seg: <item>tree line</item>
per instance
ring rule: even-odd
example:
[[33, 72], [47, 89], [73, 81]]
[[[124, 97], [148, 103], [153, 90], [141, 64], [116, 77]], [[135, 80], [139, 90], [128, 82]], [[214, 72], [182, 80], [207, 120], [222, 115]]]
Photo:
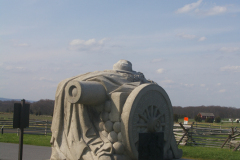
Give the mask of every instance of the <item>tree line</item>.
[[200, 112], [209, 113], [213, 113], [215, 117], [228, 118], [240, 118], [240, 108], [229, 107], [219, 106], [187, 106], [189, 107], [174, 106], [173, 109], [173, 113], [178, 115], [180, 118], [187, 117], [191, 118], [195, 118], [196, 115]]
[[[188, 117], [193, 119], [199, 112], [213, 113], [216, 116], [214, 117], [229, 118], [240, 118], [240, 108], [229, 107], [219, 106], [191, 106], [185, 107], [177, 106], [173, 106], [173, 113], [179, 116], [177, 117], [179, 118]], [[53, 115], [54, 105], [54, 100], [44, 99], [42, 99], [36, 102], [30, 103], [30, 114], [43, 115]], [[18, 101], [0, 101], [0, 112], [13, 112], [14, 104], [15, 103], [21, 103]]]
[[[36, 102], [30, 103], [30, 114], [41, 115], [53, 115], [54, 104], [54, 100], [44, 99], [42, 99]], [[22, 103], [19, 101], [0, 101], [0, 112], [13, 112], [14, 110], [14, 103]], [[25, 102], [28, 103], [30, 102]]]

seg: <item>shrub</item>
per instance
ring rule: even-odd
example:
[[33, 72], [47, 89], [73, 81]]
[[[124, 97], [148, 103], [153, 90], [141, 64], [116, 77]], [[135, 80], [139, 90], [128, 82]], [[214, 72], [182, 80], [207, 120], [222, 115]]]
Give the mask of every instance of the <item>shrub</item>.
[[197, 116], [199, 115], [195, 116], [194, 120], [197, 122], [202, 122], [201, 116]]
[[173, 116], [174, 122], [178, 122], [178, 115], [177, 114], [173, 114]]
[[209, 123], [213, 123], [213, 120], [215, 119], [211, 118], [207, 118], [206, 117], [205, 122]]
[[215, 117], [215, 123], [220, 123], [221, 121], [221, 117], [217, 116], [219, 117]]

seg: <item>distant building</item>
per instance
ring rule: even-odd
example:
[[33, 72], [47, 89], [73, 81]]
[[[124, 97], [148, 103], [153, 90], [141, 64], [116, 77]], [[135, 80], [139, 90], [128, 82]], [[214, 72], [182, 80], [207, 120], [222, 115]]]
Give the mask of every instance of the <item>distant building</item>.
[[206, 120], [204, 119], [209, 118], [214, 119], [215, 117], [213, 113], [205, 113], [201, 112], [197, 114], [199, 115], [197, 116], [199, 116], [203, 119], [201, 120]]

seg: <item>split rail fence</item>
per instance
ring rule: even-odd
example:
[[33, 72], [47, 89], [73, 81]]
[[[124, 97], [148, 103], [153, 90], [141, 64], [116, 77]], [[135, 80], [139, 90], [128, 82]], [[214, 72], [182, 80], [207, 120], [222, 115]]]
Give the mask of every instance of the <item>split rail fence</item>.
[[[24, 134], [29, 134], [46, 135], [51, 135], [51, 129], [50, 131], [52, 121], [38, 121], [30, 120], [29, 123], [29, 128], [24, 128]], [[19, 133], [19, 129], [13, 128], [13, 120], [0, 120], [0, 125], [2, 134], [3, 133]]]
[[[239, 128], [231, 128], [223, 127], [220, 125], [218, 126], [209, 124], [193, 123], [188, 125], [184, 125], [180, 123], [178, 124], [177, 125], [175, 122], [173, 131], [178, 145], [202, 146], [206, 147], [223, 148], [233, 148], [234, 151], [239, 150], [240, 150], [240, 132]], [[24, 130], [24, 134], [52, 135], [50, 128], [51, 128], [51, 121], [38, 121], [30, 120], [29, 123], [29, 128], [25, 128]], [[18, 135], [19, 130], [17, 129], [13, 129], [13, 121], [11, 120], [1, 120], [0, 118], [0, 128], [2, 125], [2, 133], [17, 133]]]
[[236, 126], [235, 128], [231, 127], [232, 128], [222, 127], [221, 125], [217, 126], [209, 124], [210, 125], [206, 124], [193, 123], [189, 125], [184, 125], [181, 123], [177, 124], [174, 124], [174, 129], [173, 129], [176, 140], [179, 146], [180, 145], [201, 146], [207, 147], [222, 148], [231, 148], [235, 151], [240, 149], [240, 131]]

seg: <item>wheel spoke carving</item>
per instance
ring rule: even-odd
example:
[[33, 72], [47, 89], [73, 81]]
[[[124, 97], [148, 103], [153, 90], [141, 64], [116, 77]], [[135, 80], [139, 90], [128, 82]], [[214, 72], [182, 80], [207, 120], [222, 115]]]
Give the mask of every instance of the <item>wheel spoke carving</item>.
[[171, 103], [168, 98], [167, 93], [158, 86], [154, 84], [147, 84], [145, 85], [141, 85], [132, 91], [127, 99], [123, 108], [122, 116], [122, 120], [123, 132], [126, 132], [123, 135], [123, 141], [126, 145], [126, 151], [130, 154], [133, 159], [137, 159], [138, 153], [139, 133], [160, 132], [164, 132], [164, 152], [166, 153], [169, 148], [170, 144], [169, 136], [171, 136], [172, 126], [172, 121], [171, 117], [172, 111], [168, 108], [171, 107]]
[[146, 117], [145, 118], [143, 114], [139, 114], [139, 118], [141, 118], [146, 122], [148, 122], [147, 118]]

